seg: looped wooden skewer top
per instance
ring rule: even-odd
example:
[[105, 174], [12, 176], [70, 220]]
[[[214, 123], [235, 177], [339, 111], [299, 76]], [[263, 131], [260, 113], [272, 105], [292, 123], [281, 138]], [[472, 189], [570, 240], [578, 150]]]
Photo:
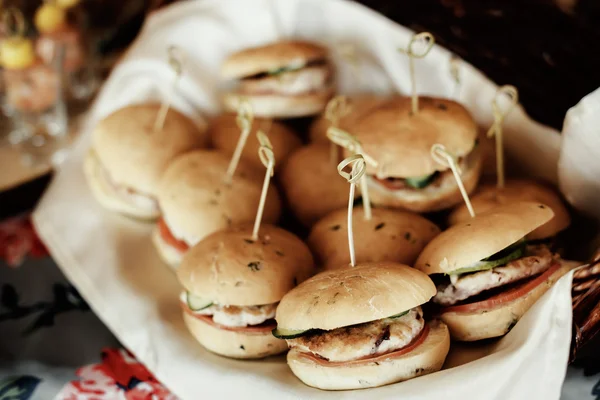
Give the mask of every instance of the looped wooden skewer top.
[[252, 124], [254, 119], [252, 106], [247, 98], [241, 98], [239, 104], [236, 119], [236, 123], [238, 127], [241, 131], [250, 131]]
[[177, 77], [181, 76], [183, 69], [184, 58], [184, 54], [180, 48], [174, 45], [168, 46], [168, 62], [171, 67], [175, 73]]
[[245, 98], [241, 98], [238, 106], [238, 110], [236, 118], [236, 123], [241, 132], [236, 147], [229, 164], [224, 181], [227, 185], [231, 184], [234, 174], [240, 159], [248, 137], [251, 131], [254, 118], [251, 103]]
[[461, 172], [456, 160], [455, 156], [448, 152], [444, 146], [440, 144], [434, 144], [431, 149], [431, 155], [434, 160], [441, 165], [448, 167], [452, 170], [456, 181], [464, 201], [471, 217], [475, 217], [475, 213], [471, 204], [468, 194], [465, 189], [461, 177]]
[[461, 68], [462, 60], [456, 55], [452, 54], [449, 61], [449, 72], [451, 77], [454, 82], [454, 89], [451, 94], [454, 99], [458, 99], [461, 85]]
[[260, 144], [259, 153], [259, 157], [263, 165], [267, 168], [271, 168], [270, 176], [273, 176], [273, 169], [275, 165], [275, 159], [273, 149], [270, 141], [267, 135], [261, 131], [257, 131], [257, 137]]
[[166, 119], [167, 114], [171, 104], [172, 98], [174, 96], [179, 79], [183, 71], [183, 53], [176, 45], [172, 45], [167, 48], [168, 63], [175, 74], [172, 84], [165, 98], [161, 104], [154, 126], [154, 132], [158, 132], [162, 130]]
[[327, 136], [329, 140], [353, 153], [360, 153], [366, 162], [373, 166], [373, 167], [377, 168], [379, 164], [376, 160], [367, 154], [365, 152], [359, 140], [354, 136], [342, 129], [335, 127], [330, 127], [327, 131]]
[[22, 13], [18, 8], [14, 7], [10, 7], [3, 11], [2, 16], [2, 20], [3, 24], [7, 29], [11, 36], [23, 37], [26, 31], [26, 27], [25, 20]]
[[[492, 102], [492, 109], [493, 113], [494, 121], [487, 133], [488, 138], [493, 136], [502, 129], [502, 125], [504, 120], [512, 110], [518, 103], [518, 91], [515, 86], [509, 85], [505, 85], [499, 88]], [[503, 111], [498, 103], [499, 99], [503, 96], [507, 96], [510, 102], [508, 106]]]
[[[435, 44], [435, 40], [432, 34], [428, 32], [423, 32], [413, 35], [405, 50], [401, 48], [397, 50], [405, 54], [409, 57], [409, 68], [411, 83], [412, 113], [415, 114], [418, 112], [418, 97], [416, 88], [416, 84], [414, 62], [414, 58], [423, 58], [428, 54]], [[414, 45], [420, 45], [416, 49]]]
[[[355, 184], [361, 179], [364, 174], [366, 170], [366, 165], [365, 160], [361, 154], [355, 154], [341, 161], [337, 167], [338, 173], [351, 184]], [[349, 173], [343, 170], [351, 164], [351, 172]]]
[[341, 118], [342, 118], [349, 113], [350, 109], [348, 102], [347, 97], [342, 95], [338, 95], [333, 98], [327, 103], [325, 111], [325, 118], [330, 122], [331, 126], [337, 127]]

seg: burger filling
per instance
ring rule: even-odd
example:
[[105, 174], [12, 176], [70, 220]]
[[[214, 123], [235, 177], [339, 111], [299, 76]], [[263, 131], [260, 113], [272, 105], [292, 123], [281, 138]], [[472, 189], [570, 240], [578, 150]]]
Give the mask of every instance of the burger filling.
[[[437, 191], [449, 186], [456, 186], [455, 179], [451, 170], [448, 169], [444, 171], [437, 171], [428, 175], [416, 177], [395, 177], [379, 178], [375, 176], [370, 176], [369, 178], [372, 184], [382, 187], [390, 191], [399, 191], [403, 190], [414, 191]], [[458, 165], [461, 170], [465, 172], [472, 168], [475, 163], [474, 150], [469, 155], [458, 159]]]
[[293, 96], [317, 91], [322, 89], [327, 86], [332, 82], [333, 76], [332, 70], [327, 61], [323, 59], [310, 62], [305, 64], [301, 63], [296, 64], [251, 76], [241, 79], [239, 83], [239, 93], [247, 95], [265, 95], [272, 94]]
[[180, 299], [181, 303], [185, 306], [192, 315], [203, 316], [211, 316], [214, 323], [227, 327], [245, 327], [262, 324], [266, 322], [274, 319], [276, 310], [278, 303], [250, 306], [219, 305], [211, 302], [207, 302], [186, 292], [182, 292]]
[[158, 227], [161, 239], [165, 243], [174, 249], [181, 253], [186, 252], [190, 247], [186, 241], [179, 239], [174, 235], [163, 217], [158, 220]]
[[390, 317], [366, 323], [334, 329], [329, 331], [315, 330], [308, 331], [303, 335], [287, 340], [288, 346], [332, 362], [344, 362], [389, 353], [410, 345], [423, 331], [425, 324], [421, 307], [417, 307], [396, 317]]
[[156, 199], [150, 195], [142, 193], [131, 188], [119, 184], [114, 181], [106, 169], [101, 165], [100, 161], [93, 151], [91, 156], [95, 158], [95, 172], [99, 182], [105, 192], [136, 208], [158, 213], [159, 211], [158, 203]]
[[556, 261], [557, 256], [550, 251], [546, 246], [527, 246], [525, 241], [521, 240], [492, 256], [473, 265], [460, 269], [449, 275], [449, 279], [437, 285], [437, 293], [432, 301], [443, 306], [451, 306], [466, 300], [471, 300], [475, 296], [493, 293], [496, 288], [504, 289], [508, 285], [538, 276], [548, 270]]

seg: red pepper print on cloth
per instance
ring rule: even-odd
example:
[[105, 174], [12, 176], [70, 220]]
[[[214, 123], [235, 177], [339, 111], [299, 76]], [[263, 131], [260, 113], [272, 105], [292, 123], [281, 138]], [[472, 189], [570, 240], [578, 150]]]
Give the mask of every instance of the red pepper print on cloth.
[[156, 380], [152, 374], [127, 351], [123, 349], [105, 349], [102, 354], [102, 363], [83, 367], [77, 370], [76, 374], [80, 379], [67, 384], [54, 400], [116, 400], [120, 399], [129, 400], [177, 400], [177, 397], [172, 394], [160, 383]]
[[39, 239], [32, 224], [29, 213], [0, 221], [0, 259], [4, 260], [9, 266], [14, 267], [20, 266], [28, 255], [35, 258], [43, 257], [48, 255], [47, 250]]

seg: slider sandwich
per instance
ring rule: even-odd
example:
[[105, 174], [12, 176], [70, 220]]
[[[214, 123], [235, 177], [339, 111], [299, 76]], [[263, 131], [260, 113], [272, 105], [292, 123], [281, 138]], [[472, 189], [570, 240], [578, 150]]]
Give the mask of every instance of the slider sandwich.
[[192, 335], [209, 351], [228, 357], [244, 359], [260, 358], [281, 353], [287, 350], [286, 342], [273, 336], [271, 332], [276, 326], [274, 318], [279, 301], [289, 291], [314, 273], [314, 263], [311, 253], [304, 243], [293, 234], [271, 225], [262, 226], [257, 239], [252, 238], [252, 225], [234, 227], [213, 233], [194, 246], [184, 257], [176, 274], [184, 288], [180, 298], [184, 320]]
[[221, 68], [221, 75], [223, 79], [236, 82], [237, 86], [232, 90], [224, 94], [223, 101], [226, 110], [233, 113], [237, 110], [242, 99], [249, 100], [256, 117], [289, 118], [314, 115], [323, 111], [328, 101], [334, 92], [334, 70], [328, 59], [328, 50], [318, 44], [296, 40], [286, 40], [270, 44], [243, 50], [233, 54], [225, 60]]
[[437, 292], [432, 301], [441, 306], [440, 317], [448, 326], [453, 339], [461, 341], [473, 341], [501, 336], [507, 333], [539, 298], [562, 276], [573, 267], [572, 263], [563, 260], [544, 246], [528, 246], [526, 237], [552, 219], [554, 214], [550, 207], [540, 203], [518, 202], [496, 207], [475, 217], [456, 224], [432, 240], [417, 259], [415, 267], [431, 276], [437, 284]]
[[[519, 179], [507, 180], [501, 189], [494, 184], [488, 184], [480, 186], [471, 198], [471, 204], [476, 214], [488, 211], [502, 205], [526, 201], [538, 202], [547, 205], [554, 212], [554, 216], [546, 223], [527, 234], [526, 238], [529, 243], [536, 241], [549, 243], [559, 233], [570, 225], [570, 215], [558, 194], [548, 186], [529, 180]], [[464, 205], [456, 208], [448, 217], [448, 224], [452, 225], [471, 219], [467, 209]]]
[[360, 264], [352, 268], [323, 272], [309, 279], [292, 290], [283, 297], [276, 312], [277, 329], [273, 332], [275, 336], [286, 340], [290, 350], [287, 356], [287, 361], [294, 374], [307, 385], [326, 390], [342, 390], [375, 387], [413, 378], [440, 370], [449, 351], [450, 339], [447, 326], [439, 321], [425, 321], [421, 307], [435, 295], [435, 286], [427, 276], [419, 271], [404, 265], [386, 262]]
[[160, 214], [157, 198], [160, 178], [171, 161], [181, 154], [206, 145], [207, 139], [205, 132], [185, 116], [172, 108], [168, 110], [162, 129], [154, 131], [154, 124], [160, 104], [141, 104], [126, 107], [112, 113], [97, 124], [92, 135], [92, 146], [84, 162], [84, 171], [93, 194], [102, 205], [108, 209], [142, 219], [157, 219]]
[[[430, 212], [452, 207], [460, 203], [462, 199], [458, 186], [450, 169], [438, 163], [431, 157], [430, 150], [434, 144], [441, 144], [452, 154], [457, 157], [458, 164], [462, 172], [462, 179], [467, 192], [473, 192], [479, 178], [481, 166], [481, 158], [476, 145], [477, 127], [470, 113], [459, 103], [446, 99], [427, 97], [419, 97], [419, 111], [413, 114], [411, 107], [411, 97], [393, 99], [377, 107], [355, 123], [352, 132], [361, 144], [363, 152], [376, 161], [376, 165], [369, 163], [367, 169], [372, 204], [394, 208], [401, 208], [416, 212]], [[346, 155], [352, 153], [346, 150]]]
[[[157, 196], [162, 212], [162, 217], [159, 221], [153, 234], [153, 242], [163, 260], [172, 267], [176, 267], [187, 250], [211, 233], [239, 224], [253, 221], [261, 194], [263, 175], [259, 169], [241, 160], [230, 184], [225, 181], [226, 174], [230, 161], [230, 157], [215, 150], [198, 150], [179, 156], [168, 167], [163, 175], [158, 188]], [[280, 200], [276, 190], [271, 184], [264, 211], [264, 220], [269, 223], [277, 222], [281, 212]]]
[[[263, 168], [257, 153], [260, 145], [255, 133], [260, 129], [266, 133], [273, 146], [276, 167], [281, 165], [290, 154], [302, 145], [300, 138], [290, 129], [285, 125], [279, 122], [267, 119], [259, 118], [254, 118], [251, 130], [241, 155], [241, 159], [245, 160], [250, 164], [258, 168]], [[216, 117], [210, 122], [209, 129], [209, 133], [213, 147], [228, 155], [233, 155], [240, 133], [235, 114], [223, 114]]]
[[[420, 215], [409, 212], [378, 208], [371, 209], [371, 219], [367, 219], [362, 206], [353, 208], [353, 224], [356, 259], [357, 263], [389, 261], [412, 265], [422, 250], [440, 231], [436, 225]], [[308, 244], [317, 260], [317, 264], [326, 269], [349, 267], [350, 263], [350, 257], [346, 248], [348, 237], [347, 221], [348, 213], [347, 207], [330, 213], [320, 220], [312, 227], [308, 240]]]

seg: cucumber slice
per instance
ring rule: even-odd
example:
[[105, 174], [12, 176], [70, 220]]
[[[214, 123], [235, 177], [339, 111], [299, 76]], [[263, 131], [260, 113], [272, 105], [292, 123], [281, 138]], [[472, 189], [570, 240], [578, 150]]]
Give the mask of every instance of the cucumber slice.
[[432, 174], [424, 176], [419, 177], [405, 178], [405, 180], [408, 186], [418, 189], [421, 189], [425, 187], [431, 183], [436, 176], [437, 176], [438, 172], [437, 171]]
[[313, 329], [307, 330], [293, 330], [281, 328], [280, 329], [279, 327], [272, 330], [272, 334], [277, 338], [282, 339], [291, 339], [300, 337], [311, 331], [313, 331]]
[[268, 75], [273, 76], [275, 76], [286, 72], [290, 72], [295, 71], [301, 69], [305, 66], [304, 63], [298, 63], [298, 64], [281, 67], [272, 69], [267, 71]]
[[519, 258], [524, 255], [526, 247], [526, 243], [523, 239], [515, 243], [489, 257], [488, 257], [469, 266], [461, 268], [452, 272], [450, 275], [459, 275], [467, 273], [488, 270], [498, 266], [504, 265], [511, 261]]
[[192, 294], [188, 292], [186, 292], [186, 302], [189, 308], [194, 311], [199, 311], [207, 308], [214, 304], [211, 300], [204, 299], [198, 296]]
[[406, 310], [408, 311], [405, 311], [395, 315], [393, 315], [387, 318], [393, 319], [396, 319], [401, 317], [407, 314], [411, 310]]

